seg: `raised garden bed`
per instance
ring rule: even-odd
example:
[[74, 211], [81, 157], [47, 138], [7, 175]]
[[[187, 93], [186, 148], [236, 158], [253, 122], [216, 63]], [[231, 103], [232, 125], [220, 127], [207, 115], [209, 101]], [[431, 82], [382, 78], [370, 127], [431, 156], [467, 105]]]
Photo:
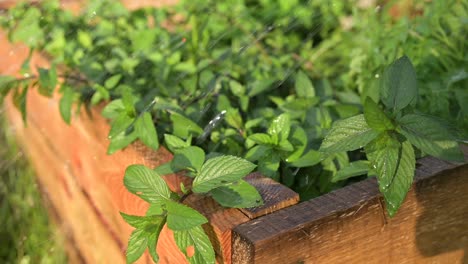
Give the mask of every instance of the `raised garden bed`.
[[[209, 219], [210, 224], [203, 226], [215, 248], [218, 263], [293, 263], [318, 262], [322, 263], [359, 262], [465, 262], [468, 245], [468, 206], [465, 201], [468, 197], [467, 164], [443, 162], [430, 156], [418, 161], [415, 182], [398, 214], [393, 218], [388, 218], [375, 179], [369, 179], [297, 205], [298, 195], [286, 187], [258, 174], [249, 175], [246, 179], [260, 191], [265, 203], [263, 207], [251, 209], [224, 209], [210, 198], [191, 196], [185, 202], [201, 212]], [[6, 105], [6, 113], [38, 173], [38, 178], [46, 196], [51, 202], [51, 211], [61, 224], [69, 242], [69, 251], [72, 262], [98, 263], [103, 262], [121, 263], [125, 261], [126, 242], [133, 229], [121, 219], [119, 211], [135, 215], [144, 215], [148, 205], [126, 190], [123, 184], [124, 172], [128, 165], [139, 164], [154, 167], [170, 160], [173, 156], [163, 148], [155, 152], [148, 149], [140, 143], [135, 143], [111, 156], [106, 154], [109, 125], [100, 115], [101, 106], [73, 116], [71, 126], [65, 125], [58, 111], [58, 97], [46, 98], [39, 95], [36, 90], [31, 90], [27, 97], [27, 113], [26, 125], [9, 100]], [[28, 52], [24, 46], [8, 44], [6, 38], [2, 34], [0, 55], [4, 60], [0, 70], [4, 74], [16, 74]], [[157, 248], [162, 263], [185, 263], [185, 258], [176, 245], [170, 230], [165, 228], [162, 232]], [[164, 178], [173, 191], [178, 191], [185, 178], [170, 174]], [[47, 60], [36, 55], [31, 62], [34, 67], [47, 65]], [[145, 255], [139, 262], [151, 262], [150, 255]]]
[[[468, 170], [468, 165], [451, 163], [428, 157], [418, 161], [415, 183], [406, 200], [396, 217], [389, 219], [385, 214], [376, 181], [372, 179], [357, 183], [318, 198], [276, 211], [279, 208], [294, 204], [297, 199], [287, 188], [268, 183], [262, 193], [266, 203], [273, 200], [282, 205], [271, 205], [271, 214], [251, 219], [236, 209], [222, 209], [209, 199], [188, 201], [203, 211], [209, 218], [218, 238], [223, 237], [217, 250], [219, 262], [246, 263], [300, 263], [304, 262], [333, 263], [354, 261], [359, 262], [439, 262], [460, 263], [467, 260], [465, 255], [468, 248]], [[170, 160], [170, 153], [162, 149], [155, 153], [138, 143], [109, 157], [106, 153], [106, 140], [108, 124], [95, 110], [75, 116], [71, 126], [64, 124], [57, 110], [57, 98], [45, 98], [32, 91], [28, 97], [28, 113], [27, 126], [21, 119], [21, 114], [8, 102], [5, 110], [16, 133], [37, 171], [39, 181], [68, 240], [75, 250], [71, 255], [73, 261], [91, 263], [106, 262], [123, 263], [126, 241], [132, 230], [119, 216], [119, 211], [137, 214], [144, 214], [147, 204], [125, 190], [122, 179], [126, 167], [131, 164], [142, 164], [153, 166]], [[18, 69], [21, 58], [27, 54], [26, 47], [9, 45], [3, 37], [0, 56], [7, 59], [2, 62], [2, 73], [13, 73]], [[170, 234], [165, 234], [158, 246], [162, 263], [180, 263], [186, 260], [173, 243]], [[166, 178], [173, 188], [178, 188], [178, 176], [171, 176]], [[36, 57], [35, 64], [47, 63], [43, 59]], [[148, 256], [141, 262], [150, 261]]]

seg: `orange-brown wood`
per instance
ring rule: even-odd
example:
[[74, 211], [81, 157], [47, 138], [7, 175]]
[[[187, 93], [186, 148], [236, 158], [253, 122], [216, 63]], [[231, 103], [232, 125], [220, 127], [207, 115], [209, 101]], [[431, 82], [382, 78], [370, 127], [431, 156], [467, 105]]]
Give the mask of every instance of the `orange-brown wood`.
[[468, 164], [455, 164], [442, 161], [428, 156], [418, 161], [415, 183], [402, 206], [394, 218], [387, 217], [375, 179], [370, 179], [341, 189], [309, 201], [298, 204], [240, 225], [234, 229], [233, 248], [233, 263], [417, 263], [468, 263]]
[[[66, 125], [61, 118], [58, 109], [59, 98], [56, 94], [51, 98], [42, 97], [34, 88], [29, 91], [27, 98], [27, 126], [21, 121], [21, 116], [8, 100], [6, 104], [6, 112], [23, 146], [26, 150], [38, 172], [38, 177], [46, 190], [61, 190], [55, 195], [48, 195], [61, 220], [67, 223], [66, 229], [71, 240], [78, 244], [77, 248], [85, 261], [90, 263], [101, 262], [104, 255], [112, 254], [116, 259], [108, 258], [117, 264], [124, 261], [123, 254], [132, 228], [121, 219], [119, 212], [137, 215], [144, 215], [148, 204], [127, 191], [123, 185], [123, 178], [126, 167], [131, 164], [143, 164], [150, 167], [155, 167], [170, 160], [172, 155], [163, 148], [156, 152], [148, 150], [145, 146], [137, 142], [124, 150], [110, 156], [106, 154], [109, 123], [99, 115], [99, 108], [73, 115], [71, 126]], [[218, 262], [231, 263], [231, 230], [241, 223], [248, 221], [252, 214], [245, 214], [236, 209], [225, 209], [215, 203], [212, 199], [193, 196], [185, 202], [202, 211], [210, 221], [210, 225], [205, 227], [215, 245]], [[263, 180], [257, 174], [250, 179], [259, 189], [266, 203], [260, 210], [255, 211], [255, 216], [268, 213], [298, 202], [298, 195], [287, 188], [269, 180]], [[8, 43], [4, 32], [0, 32], [0, 56], [3, 60], [0, 66], [0, 73], [16, 75], [28, 51], [24, 45]], [[171, 231], [164, 228], [157, 249], [161, 257], [161, 263], [186, 263], [185, 258], [175, 245]], [[184, 178], [176, 174], [165, 177], [171, 189], [177, 191]], [[31, 63], [32, 68], [48, 66], [48, 62], [44, 57], [34, 54]], [[64, 196], [73, 191], [80, 194], [71, 200]], [[109, 251], [94, 245], [106, 241]], [[268, 193], [272, 188], [278, 192], [273, 196]], [[89, 225], [94, 228], [86, 232], [82, 231]], [[65, 206], [63, 202], [70, 203], [74, 202], [74, 206]], [[149, 257], [145, 256], [140, 262], [149, 261]], [[285, 201], [281, 201], [280, 196], [284, 193]], [[53, 167], [52, 173], [47, 170], [49, 166]], [[88, 211], [79, 209], [86, 206]], [[111, 252], [112, 248], [120, 253]], [[90, 232], [97, 237], [90, 237]], [[81, 214], [86, 214], [81, 217], [76, 216]], [[100, 254], [94, 254], [98, 249]]]

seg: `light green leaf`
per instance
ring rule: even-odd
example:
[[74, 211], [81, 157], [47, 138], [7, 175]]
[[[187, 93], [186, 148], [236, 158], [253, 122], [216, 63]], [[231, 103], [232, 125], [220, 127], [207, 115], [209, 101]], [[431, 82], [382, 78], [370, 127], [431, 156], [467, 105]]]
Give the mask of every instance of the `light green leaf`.
[[111, 138], [110, 139], [110, 143], [107, 150], [107, 154], [111, 155], [117, 151], [122, 149], [126, 147], [137, 139], [138, 137], [137, 133], [133, 132], [133, 133], [128, 134], [124, 131], [119, 134]]
[[164, 220], [164, 216], [160, 215], [141, 216], [131, 215], [130, 215], [120, 212], [120, 214], [125, 221], [126, 222], [133, 227], [142, 229], [147, 227], [148, 226], [159, 225]]
[[324, 139], [320, 148], [320, 151], [330, 153], [355, 150], [363, 147], [372, 140], [379, 134], [369, 127], [366, 122], [363, 114], [361, 114], [356, 116], [342, 120], [336, 121], [333, 125], [330, 131]]
[[364, 116], [367, 123], [371, 128], [377, 131], [382, 131], [391, 130], [395, 128], [394, 124], [393, 123], [387, 116], [381, 108], [369, 97], [367, 97], [364, 104]]
[[70, 86], [66, 85], [63, 85], [61, 89], [62, 93], [62, 97], [60, 98], [59, 105], [59, 110], [62, 117], [64, 121], [68, 124], [70, 124], [71, 120], [72, 106], [74, 98], [74, 94], [73, 90]]
[[174, 158], [172, 162], [172, 169], [177, 171], [185, 169], [191, 169], [199, 173], [205, 160], [205, 155], [204, 150], [200, 148], [195, 146], [190, 146], [185, 148], [176, 150], [175, 153]]
[[124, 105], [123, 104], [122, 99], [115, 99], [106, 105], [101, 113], [105, 118], [112, 119], [116, 119], [125, 109]]
[[78, 29], [77, 35], [77, 39], [80, 44], [85, 48], [87, 49], [92, 47], [92, 39], [90, 35], [87, 31], [79, 30]]
[[224, 186], [219, 187], [214, 189], [209, 192], [216, 201], [221, 205], [225, 207], [238, 208], [247, 208], [259, 206], [263, 204], [262, 198], [255, 187], [243, 180]]
[[246, 159], [250, 161], [256, 161], [265, 156], [271, 155], [272, 149], [272, 147], [263, 145], [257, 145], [252, 148], [246, 153], [245, 158]]
[[279, 116], [273, 120], [269, 128], [268, 129], [268, 134], [273, 135], [271, 136], [277, 135], [278, 137], [278, 142], [280, 142], [283, 140], [288, 138], [290, 131], [291, 124], [290, 123], [290, 118], [289, 114], [285, 113], [284, 113]]
[[172, 168], [172, 161], [165, 163], [161, 165], [160, 165], [154, 169], [154, 171], [161, 175], [164, 175], [176, 173], [177, 171]]
[[294, 149], [293, 145], [287, 140], [285, 139], [281, 141], [280, 141], [278, 145], [278, 149], [281, 149], [279, 150], [290, 152], [294, 150]]
[[397, 140], [391, 137], [386, 134], [383, 134], [375, 140], [370, 143], [366, 148], [366, 154], [371, 163], [371, 167], [377, 172], [377, 177], [380, 189], [387, 188], [393, 182], [397, 168], [397, 162], [399, 158], [401, 146], [401, 143]]
[[148, 235], [148, 240], [147, 245], [148, 243], [148, 250], [154, 262], [157, 263], [159, 262], [159, 257], [157, 253], [156, 248], [160, 233], [164, 226], [165, 222], [165, 220], [164, 220], [158, 225], [154, 226], [151, 230]]
[[166, 209], [168, 213], [167, 218], [167, 224], [170, 229], [174, 231], [188, 230], [208, 222], [206, 218], [197, 211], [189, 207], [179, 203], [172, 201], [168, 201], [164, 204], [166, 205]]
[[348, 165], [341, 169], [335, 174], [332, 177], [332, 181], [335, 182], [347, 179], [353, 177], [365, 174], [368, 172], [369, 168], [369, 162], [364, 160], [360, 160], [358, 161], [352, 162], [348, 164]]
[[[290, 162], [291, 166], [300, 168], [305, 167], [309, 167], [317, 164], [321, 162], [324, 158], [322, 153], [318, 151], [314, 150], [309, 150], [308, 152], [298, 159], [292, 162]], [[288, 159], [287, 162], [289, 162]]]
[[415, 162], [416, 162], [413, 148], [411, 144], [407, 141], [402, 143], [402, 147], [397, 161], [397, 167], [395, 175], [390, 185], [386, 188], [382, 187], [381, 190], [383, 192], [387, 207], [387, 211], [392, 218], [405, 199], [406, 195], [410, 188], [413, 181], [415, 169]]
[[108, 89], [112, 89], [116, 87], [120, 80], [121, 80], [122, 76], [121, 74], [117, 74], [112, 76], [105, 80], [104, 87]]
[[119, 114], [119, 115], [116, 119], [112, 121], [111, 126], [111, 128], [109, 132], [108, 138], [112, 139], [114, 137], [126, 131], [134, 121], [134, 118], [130, 117], [125, 113], [123, 112]]
[[394, 111], [398, 111], [406, 107], [408, 105], [416, 102], [418, 93], [416, 73], [410, 60], [407, 56], [403, 56], [391, 64], [384, 72], [380, 89], [381, 99], [386, 107]]
[[187, 142], [183, 140], [176, 136], [169, 134], [164, 134], [165, 141], [166, 145], [171, 152], [175, 153], [178, 149], [182, 149], [190, 146], [190, 142]]
[[128, 246], [126, 252], [126, 262], [129, 263], [133, 263], [139, 259], [142, 255], [146, 249], [148, 241], [147, 232], [144, 231], [146, 230], [140, 229], [135, 229], [132, 233], [130, 237], [128, 242]]
[[139, 139], [147, 146], [155, 150], [159, 149], [159, 143], [156, 128], [153, 121], [150, 113], [146, 112], [145, 112], [138, 118], [137, 119], [135, 123], [135, 130], [138, 135]]
[[205, 193], [213, 189], [239, 180], [245, 176], [253, 170], [256, 166], [250, 162], [241, 158], [233, 156], [218, 156], [210, 159], [206, 161], [202, 168], [200, 173], [193, 182], [192, 190], [197, 193]]
[[172, 113], [170, 118], [173, 123], [173, 133], [174, 135], [182, 138], [187, 138], [190, 134], [199, 135], [203, 133], [203, 129], [194, 122], [186, 117], [184, 117], [184, 116], [174, 112], [175, 113]]
[[159, 174], [152, 170], [142, 165], [130, 165], [126, 170], [124, 178], [124, 184], [129, 191], [137, 195], [144, 200], [150, 203], [159, 204], [166, 201], [170, 199], [171, 193], [166, 183]]
[[[177, 245], [187, 258], [191, 264], [210, 264], [215, 263], [215, 255], [213, 247], [210, 240], [206, 234], [201, 226], [198, 226], [188, 230], [178, 231], [174, 231], [174, 238]], [[189, 251], [192, 251], [194, 248], [194, 255], [189, 255]]]
[[309, 78], [303, 71], [299, 71], [296, 75], [295, 83], [295, 87], [296, 93], [298, 97], [311, 98], [315, 96], [315, 90], [311, 81]]
[[248, 140], [250, 140], [258, 144], [263, 145], [270, 145], [274, 144], [274, 143], [270, 135], [263, 133], [257, 133], [250, 135], [248, 138]]
[[296, 126], [295, 125], [292, 129], [289, 141], [291, 142], [295, 149], [293, 153], [289, 155], [286, 159], [287, 160], [285, 161], [290, 163], [295, 161], [299, 159], [306, 149], [308, 140], [307, 135], [305, 131], [302, 127]]
[[239, 130], [243, 128], [243, 121], [238, 109], [236, 108], [231, 108], [227, 110], [225, 118], [226, 123], [227, 123], [234, 128], [239, 129]]
[[443, 159], [457, 161], [464, 161], [464, 157], [458, 144], [448, 130], [439, 122], [429, 117], [415, 114], [410, 114], [400, 118], [401, 132], [411, 143], [424, 152], [430, 155]]

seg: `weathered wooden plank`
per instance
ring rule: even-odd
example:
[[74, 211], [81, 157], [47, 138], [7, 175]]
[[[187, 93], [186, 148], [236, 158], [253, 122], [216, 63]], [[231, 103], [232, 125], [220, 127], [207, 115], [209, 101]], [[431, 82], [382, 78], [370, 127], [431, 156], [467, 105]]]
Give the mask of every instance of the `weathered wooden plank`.
[[406, 200], [395, 217], [390, 219], [386, 215], [375, 179], [366, 180], [319, 197], [242, 224], [234, 229], [233, 240], [233, 263], [429, 263], [466, 263], [468, 250], [468, 164], [453, 164], [430, 157], [426, 157], [418, 161], [415, 183]]
[[[123, 185], [124, 169], [131, 164], [143, 164], [150, 167], [154, 167], [171, 159], [171, 154], [163, 148], [156, 152], [149, 150], [140, 143], [133, 144], [124, 150], [110, 156], [106, 154], [109, 125], [99, 114], [99, 109], [93, 109], [89, 112], [81, 111], [81, 113], [73, 116], [71, 126], [66, 125], [62, 120], [58, 111], [58, 95], [48, 98], [39, 95], [35, 89], [30, 89], [27, 98], [27, 127], [25, 127], [20, 115], [8, 101], [6, 111], [15, 129], [24, 136], [19, 137], [24, 147], [38, 169], [38, 177], [43, 180], [45, 189], [59, 189], [69, 193], [70, 184], [82, 195], [77, 198], [83, 206], [87, 205], [90, 210], [85, 214], [92, 214], [96, 221], [95, 225], [102, 228], [101, 235], [109, 237], [120, 251], [118, 263], [122, 260], [123, 253], [132, 228], [121, 219], [118, 211], [138, 215], [144, 215], [148, 204], [127, 191]], [[238, 209], [226, 209], [216, 204], [211, 199], [194, 196], [186, 202], [201, 210], [210, 220], [210, 225], [205, 228], [212, 236], [219, 262], [231, 263], [231, 229], [250, 219]], [[297, 202], [297, 194], [286, 188], [269, 180], [263, 180], [257, 174], [249, 179], [261, 188], [261, 193], [266, 199], [266, 203], [261, 210], [255, 212], [256, 215], [265, 214]], [[13, 45], [8, 43], [4, 33], [0, 31], [0, 56], [4, 59], [0, 69], [3, 74], [13, 74], [17, 73], [28, 51], [24, 45]], [[175, 245], [172, 234], [169, 230], [164, 229], [158, 244], [158, 251], [161, 257], [161, 263], [186, 263], [185, 258]], [[99, 249], [94, 245], [99, 240], [91, 240], [79, 248], [80, 252], [88, 262], [94, 263], [94, 252]], [[68, 228], [74, 232], [74, 237], [78, 241], [84, 233], [74, 231], [82, 230], [88, 221], [86, 217], [76, 218]], [[180, 182], [186, 179], [177, 174], [164, 177], [172, 190], [178, 191]], [[48, 61], [35, 53], [31, 61], [32, 68], [48, 66]], [[58, 173], [64, 169], [63, 176], [60, 180], [52, 179], [53, 175], [46, 172], [49, 165], [55, 167]], [[68, 215], [78, 214], [79, 207], [69, 207], [73, 212], [58, 210], [61, 219], [68, 219]], [[53, 206], [59, 209], [65, 200], [56, 196], [50, 196]], [[276, 190], [275, 196], [268, 194], [269, 190]], [[116, 254], [116, 252], [100, 252], [99, 254]], [[36, 149], [44, 153], [34, 155]], [[141, 262], [149, 261], [148, 255]], [[283, 193], [286, 201], [280, 200]]]

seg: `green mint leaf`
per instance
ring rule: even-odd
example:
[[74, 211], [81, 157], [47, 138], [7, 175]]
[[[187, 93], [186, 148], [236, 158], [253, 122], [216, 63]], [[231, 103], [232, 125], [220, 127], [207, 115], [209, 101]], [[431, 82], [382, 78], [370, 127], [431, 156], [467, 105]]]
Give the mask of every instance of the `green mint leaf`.
[[200, 172], [193, 182], [192, 190], [196, 193], [205, 193], [213, 189], [239, 180], [252, 171], [256, 166], [250, 162], [241, 158], [233, 156], [219, 156], [207, 160], [202, 167]]
[[110, 143], [107, 150], [107, 154], [111, 155], [117, 151], [122, 149], [126, 147], [137, 139], [138, 137], [137, 133], [133, 132], [129, 134], [128, 134], [124, 131], [119, 134], [111, 138], [110, 139]]
[[263, 145], [270, 145], [275, 144], [275, 143], [271, 137], [270, 135], [263, 133], [257, 133], [250, 135], [247, 139], [252, 141], [258, 144]]
[[112, 139], [114, 137], [126, 131], [134, 121], [134, 118], [133, 118], [129, 116], [124, 112], [123, 112], [119, 114], [119, 115], [111, 124], [111, 128], [109, 132], [108, 138]]
[[278, 171], [280, 164], [281, 159], [278, 153], [273, 151], [270, 155], [262, 157], [259, 161], [258, 167], [258, 171], [262, 173], [265, 176], [273, 179], [277, 181], [279, 181], [279, 175]]
[[112, 119], [112, 120], [117, 118], [121, 113], [125, 111], [125, 109], [122, 99], [115, 99], [106, 105], [101, 113], [105, 118]]
[[418, 94], [416, 73], [410, 60], [407, 56], [403, 56], [391, 64], [384, 72], [380, 89], [381, 99], [385, 106], [395, 112], [400, 110], [411, 104], [415, 103]]
[[108, 78], [104, 83], [104, 87], [108, 89], [112, 89], [116, 87], [120, 80], [121, 80], [122, 76], [121, 74], [117, 74]]
[[172, 162], [173, 161], [171, 161], [160, 165], [153, 170], [160, 175], [164, 175], [176, 173], [177, 171], [173, 169]]
[[177, 113], [173, 112], [175, 113], [172, 113], [170, 118], [173, 123], [173, 133], [174, 135], [182, 138], [186, 138], [190, 135], [199, 135], [203, 133], [203, 129], [194, 122], [186, 117]]
[[57, 84], [57, 74], [56, 70], [54, 66], [53, 65], [50, 69], [38, 68], [39, 78], [39, 92], [43, 95], [49, 97], [52, 95], [55, 88]]
[[332, 176], [332, 181], [335, 182], [347, 179], [353, 177], [365, 174], [369, 171], [369, 162], [364, 160], [358, 160], [360, 161], [351, 162], [346, 166], [338, 171], [337, 173]]
[[[201, 226], [198, 226], [188, 230], [174, 231], [174, 238], [177, 245], [187, 258], [191, 264], [210, 264], [215, 263], [215, 255], [213, 247], [209, 238], [205, 233]], [[192, 256], [190, 252], [194, 250], [194, 254]]]
[[295, 161], [299, 159], [306, 149], [308, 140], [307, 135], [305, 131], [302, 127], [296, 126], [294, 126], [291, 131], [289, 142], [294, 146], [295, 151], [286, 158], [286, 162], [290, 163]]
[[158, 173], [142, 165], [132, 165], [127, 167], [124, 178], [124, 184], [129, 191], [137, 195], [144, 200], [150, 203], [157, 204], [170, 200], [171, 193], [165, 181], [161, 177]]
[[146, 112], [145, 112], [138, 118], [137, 119], [135, 123], [135, 130], [138, 135], [139, 139], [147, 146], [155, 150], [159, 149], [159, 143], [156, 128], [153, 121], [150, 113]]
[[333, 153], [345, 151], [350, 151], [358, 149], [363, 147], [377, 136], [377, 132], [370, 128], [366, 122], [363, 114], [361, 114], [356, 116], [334, 122], [331, 129], [323, 141], [319, 151], [330, 153]]
[[24, 84], [22, 89], [15, 89], [14, 91], [13, 98], [13, 102], [15, 106], [16, 107], [20, 110], [23, 121], [25, 124], [27, 121], [27, 114], [26, 110], [27, 107], [26, 100], [29, 89], [29, 86]]
[[171, 164], [173, 164], [171, 168], [175, 171], [179, 171], [185, 169], [192, 170], [199, 173], [205, 160], [205, 155], [204, 150], [200, 148], [195, 146], [190, 146], [185, 148], [181, 149], [175, 151], [175, 154]]
[[146, 230], [140, 229], [135, 229], [132, 233], [130, 237], [128, 242], [128, 246], [126, 252], [126, 262], [129, 263], [133, 263], [139, 259], [143, 254], [146, 249], [148, 241], [147, 232], [144, 231]]
[[443, 159], [455, 161], [464, 161], [464, 156], [457, 142], [453, 138], [453, 137], [447, 128], [437, 121], [429, 117], [415, 114], [409, 114], [404, 116], [399, 120], [401, 127], [401, 132], [413, 145], [430, 155]]
[[415, 162], [416, 162], [413, 148], [410, 142], [406, 141], [403, 143], [400, 151], [398, 160], [396, 161], [397, 167], [395, 175], [390, 185], [386, 188], [382, 186], [380, 189], [383, 193], [386, 203], [387, 207], [387, 211], [392, 218], [405, 199], [406, 195], [410, 188], [413, 181], [415, 169]]
[[272, 150], [273, 150], [271, 146], [259, 145], [252, 147], [246, 154], [244, 158], [250, 161], [256, 161], [262, 158], [262, 157], [271, 155]]
[[92, 47], [92, 39], [90, 35], [87, 31], [79, 30], [77, 32], [77, 39], [80, 45], [87, 49]]
[[228, 185], [219, 187], [214, 189], [209, 192], [216, 201], [221, 205], [225, 207], [238, 208], [247, 208], [259, 206], [263, 204], [262, 198], [255, 187], [243, 180], [239, 180], [238, 182], [232, 183]]
[[315, 97], [315, 90], [311, 81], [307, 75], [302, 71], [299, 71], [296, 75], [295, 83], [295, 87], [296, 93], [298, 97], [309, 98]]
[[277, 142], [279, 142], [288, 138], [290, 131], [291, 124], [290, 122], [290, 118], [289, 114], [284, 113], [279, 116], [273, 120], [269, 128], [268, 129], [268, 134], [279, 137]]
[[294, 150], [294, 147], [293, 146], [288, 140], [284, 139], [285, 140], [280, 141], [277, 147], [280, 150], [290, 152]]
[[120, 212], [120, 214], [125, 221], [126, 222], [133, 227], [142, 229], [147, 227], [148, 226], [158, 225], [163, 221], [164, 217], [165, 216], [159, 215], [142, 216], [130, 215]]
[[370, 143], [366, 148], [366, 154], [368, 158], [371, 163], [371, 167], [377, 172], [377, 177], [379, 185], [380, 190], [383, 192], [384, 189], [388, 188], [390, 184], [394, 181], [395, 174], [396, 174], [399, 156], [400, 155], [401, 143], [397, 140], [391, 137], [386, 134], [383, 134], [375, 140]]
[[160, 234], [164, 226], [165, 222], [164, 218], [163, 221], [158, 225], [154, 226], [150, 232], [149, 231], [147, 244], [148, 246], [148, 250], [154, 262], [157, 263], [159, 262], [159, 257], [157, 253], [156, 248], [159, 237]]
[[171, 152], [174, 153], [179, 149], [182, 149], [190, 146], [190, 142], [186, 142], [179, 138], [179, 137], [169, 134], [164, 134], [165, 141], [166, 145]]
[[189, 207], [179, 203], [172, 201], [168, 201], [165, 203], [167, 212], [168, 212], [167, 217], [167, 224], [170, 229], [174, 231], [187, 230], [203, 224], [209, 222], [206, 218], [197, 211]]
[[59, 105], [59, 109], [61, 116], [66, 123], [69, 124], [71, 123], [72, 106], [74, 98], [74, 93], [71, 87], [67, 85], [63, 85], [61, 89], [62, 93], [62, 97], [60, 98]]
[[320, 152], [315, 150], [309, 150], [308, 152], [298, 159], [291, 162], [287, 160], [291, 165], [291, 166], [300, 168], [305, 167], [309, 167], [315, 165], [319, 163], [323, 160], [323, 153]]
[[367, 123], [371, 128], [377, 131], [382, 131], [391, 130], [395, 128], [394, 124], [393, 123], [387, 116], [381, 108], [369, 97], [367, 97], [364, 104], [364, 116]]

